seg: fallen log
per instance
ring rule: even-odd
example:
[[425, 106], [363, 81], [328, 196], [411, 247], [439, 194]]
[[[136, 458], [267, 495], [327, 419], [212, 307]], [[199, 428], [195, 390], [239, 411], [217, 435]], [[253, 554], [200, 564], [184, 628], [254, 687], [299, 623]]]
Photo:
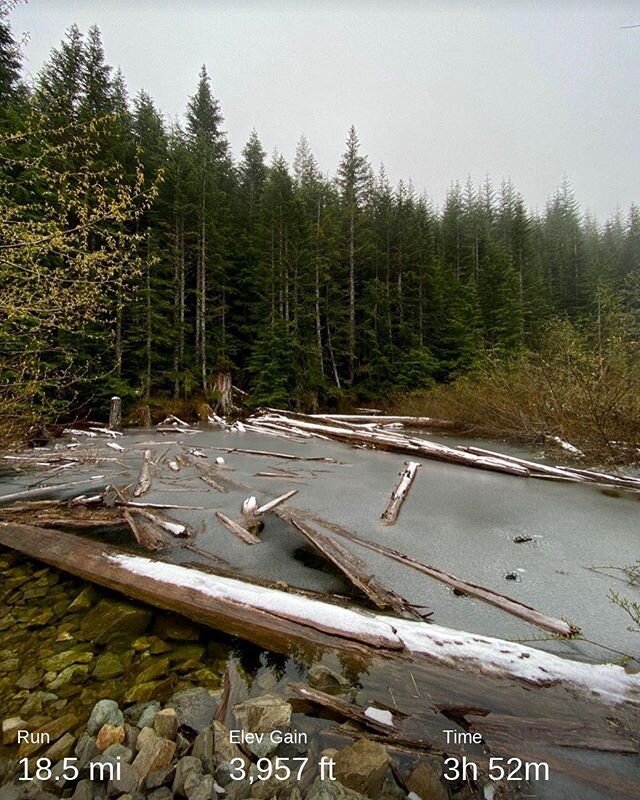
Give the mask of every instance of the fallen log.
[[199, 476], [202, 481], [213, 488], [222, 493], [227, 493], [228, 490], [221, 484], [213, 478], [208, 475], [204, 474]]
[[15, 500], [25, 500], [40, 497], [43, 495], [64, 491], [74, 487], [93, 483], [104, 480], [103, 474], [82, 480], [61, 484], [57, 484], [35, 488], [3, 495], [0, 495], [0, 505], [11, 503]]
[[132, 513], [125, 509], [123, 513], [124, 518], [128, 524], [137, 542], [146, 549], [152, 551], [157, 551], [166, 547], [167, 543], [162, 535], [143, 522], [135, 519]]
[[426, 623], [390, 617], [274, 589], [258, 587], [244, 581], [136, 555], [70, 534], [31, 526], [0, 522], [0, 545], [16, 550], [57, 568], [142, 601], [176, 613], [278, 652], [290, 653], [293, 642], [301, 647], [345, 650], [362, 655], [372, 655], [372, 649], [389, 657], [418, 665], [422, 661], [504, 677], [511, 677], [530, 685], [545, 686], [561, 684], [589, 698], [600, 697], [604, 702], [640, 706], [640, 676], [628, 673], [618, 665], [595, 665], [573, 661], [515, 643]]
[[389, 502], [381, 517], [387, 524], [394, 524], [396, 520], [401, 507], [409, 492], [420, 464], [417, 462], [409, 462], [402, 474], [399, 482], [393, 491]]
[[[361, 726], [385, 736], [397, 734], [398, 730], [394, 722], [392, 711], [384, 711], [379, 720], [374, 714], [368, 714], [358, 706], [334, 696], [310, 687], [305, 684], [289, 683], [288, 687], [296, 697], [314, 705], [318, 706], [344, 719], [357, 723]], [[383, 718], [390, 719], [388, 723], [382, 721]]]
[[246, 544], [252, 545], [261, 543], [260, 539], [252, 533], [224, 514], [220, 511], [216, 511], [216, 516], [225, 527], [235, 536]]
[[152, 455], [150, 450], [146, 450], [144, 453], [143, 460], [138, 480], [133, 492], [134, 497], [138, 497], [148, 492], [151, 486], [151, 467]]
[[436, 418], [405, 415], [392, 415], [360, 413], [356, 414], [304, 414], [268, 407], [257, 410], [259, 411], [304, 419], [323, 421], [339, 421], [357, 424], [373, 423], [377, 424], [400, 424], [407, 427], [418, 428], [457, 428], [461, 427], [457, 422]]
[[[390, 547], [374, 543], [360, 537], [352, 531], [314, 515], [305, 514], [308, 518], [358, 545], [388, 557], [447, 585], [465, 595], [471, 596], [552, 633], [565, 637], [573, 637], [579, 632], [579, 628], [565, 621], [546, 615], [527, 605], [506, 595], [459, 578], [435, 567], [424, 563]], [[304, 514], [298, 508], [293, 513]]]
[[188, 528], [183, 524], [161, 515], [154, 514], [143, 508], [138, 508], [133, 512], [143, 517], [159, 528], [169, 533], [173, 536], [179, 538], [187, 538], [190, 534]]
[[423, 618], [411, 605], [406, 599], [384, 585], [367, 572], [367, 566], [363, 561], [330, 537], [315, 530], [306, 525], [294, 514], [288, 511], [276, 512], [277, 516], [290, 524], [305, 537], [312, 546], [318, 552], [344, 575], [350, 583], [358, 589], [378, 608], [382, 610], [390, 610], [400, 615], [408, 614], [418, 619]]
[[[390, 435], [365, 431], [355, 431], [324, 424], [307, 422], [302, 420], [289, 420], [279, 417], [278, 421], [312, 431], [316, 431], [333, 439], [357, 445], [368, 446], [383, 450], [425, 457], [452, 463], [491, 470], [527, 478], [530, 473], [526, 467], [497, 458], [481, 457], [440, 444], [408, 437], [397, 433]], [[255, 426], [259, 428], [261, 417], [252, 418]]]
[[257, 508], [255, 512], [256, 516], [261, 516], [273, 510], [290, 498], [297, 494], [298, 490], [296, 489], [292, 489]]
[[231, 454], [235, 453], [284, 459], [289, 460], [333, 463], [338, 463], [335, 458], [321, 456], [311, 457], [285, 453], [249, 449], [216, 447], [211, 449], [213, 449]]

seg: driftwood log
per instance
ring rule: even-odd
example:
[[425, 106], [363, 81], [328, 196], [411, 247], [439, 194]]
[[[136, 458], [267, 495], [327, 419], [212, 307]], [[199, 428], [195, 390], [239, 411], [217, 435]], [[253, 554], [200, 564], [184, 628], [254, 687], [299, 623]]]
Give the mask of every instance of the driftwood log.
[[408, 462], [404, 470], [401, 474], [400, 480], [393, 491], [389, 503], [380, 518], [389, 524], [394, 524], [397, 519], [401, 506], [406, 498], [414, 480], [421, 463], [415, 462]]
[[133, 492], [134, 497], [139, 497], [148, 492], [151, 486], [151, 469], [152, 455], [150, 450], [146, 450], [144, 453], [143, 460], [137, 483]]
[[226, 529], [235, 536], [246, 544], [250, 545], [262, 543], [261, 542], [260, 538], [220, 511], [216, 511], [216, 516]]
[[411, 605], [407, 600], [383, 584], [368, 572], [366, 564], [359, 558], [330, 537], [311, 528], [294, 514], [285, 510], [275, 513], [283, 520], [291, 524], [312, 546], [321, 556], [327, 560], [343, 574], [351, 584], [361, 591], [376, 607], [382, 610], [389, 610], [402, 616], [407, 614], [419, 619], [423, 618]]
[[506, 595], [459, 578], [435, 567], [424, 563], [392, 548], [368, 541], [342, 526], [325, 520], [318, 516], [296, 509], [292, 512], [307, 518], [360, 546], [378, 553], [407, 566], [451, 587], [462, 594], [473, 597], [554, 634], [566, 637], [574, 636], [580, 630], [566, 621], [546, 615], [527, 605]]

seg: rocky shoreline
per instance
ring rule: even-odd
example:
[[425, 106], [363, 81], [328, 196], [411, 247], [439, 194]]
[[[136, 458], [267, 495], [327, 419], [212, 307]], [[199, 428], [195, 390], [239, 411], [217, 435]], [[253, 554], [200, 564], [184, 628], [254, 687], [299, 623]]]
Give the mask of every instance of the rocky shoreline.
[[[249, 648], [241, 654], [232, 641], [184, 620], [120, 598], [5, 551], [0, 551], [0, 575], [3, 591], [0, 601], [0, 701], [2, 705], [2, 746], [0, 750], [0, 800], [36, 800], [120, 798], [124, 800], [169, 800], [174, 797], [189, 800], [268, 798], [320, 800], [400, 800], [408, 798], [469, 800], [480, 795], [470, 785], [448, 786], [442, 782], [442, 758], [429, 755], [404, 758], [401, 771], [385, 746], [352, 732], [351, 743], [331, 749], [319, 732], [331, 722], [307, 716], [281, 695], [292, 662], [285, 657]], [[297, 674], [324, 691], [345, 695], [355, 691], [350, 680], [323, 665], [293, 664]], [[243, 675], [230, 699], [223, 690], [223, 681], [231, 659]], [[234, 743], [230, 728], [264, 734], [262, 741]], [[320, 761], [334, 762], [334, 780], [320, 778]], [[281, 741], [270, 741], [273, 730], [292, 734]], [[31, 738], [18, 744], [18, 732]], [[309, 759], [297, 775], [303, 757]]]

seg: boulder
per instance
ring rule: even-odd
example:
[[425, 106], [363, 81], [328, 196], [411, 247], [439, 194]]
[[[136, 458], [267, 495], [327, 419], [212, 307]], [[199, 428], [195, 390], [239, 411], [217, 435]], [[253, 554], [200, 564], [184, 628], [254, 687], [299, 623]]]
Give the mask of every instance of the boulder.
[[198, 642], [201, 636], [201, 630], [197, 625], [182, 617], [170, 614], [157, 614], [153, 628], [153, 632], [155, 636], [161, 639], [168, 639], [176, 641], [191, 641]]
[[189, 800], [213, 800], [216, 796], [214, 789], [214, 777], [208, 774], [201, 777], [200, 781], [194, 787], [190, 787], [190, 790], [187, 795]]
[[192, 755], [201, 760], [205, 772], [212, 775], [214, 771], [214, 761], [213, 757], [214, 743], [214, 734], [212, 729], [206, 729], [198, 733], [193, 743]]
[[381, 787], [389, 767], [390, 760], [384, 745], [365, 739], [361, 739], [352, 745], [338, 751], [335, 756], [335, 778], [346, 787], [360, 793], [373, 797], [379, 796]]

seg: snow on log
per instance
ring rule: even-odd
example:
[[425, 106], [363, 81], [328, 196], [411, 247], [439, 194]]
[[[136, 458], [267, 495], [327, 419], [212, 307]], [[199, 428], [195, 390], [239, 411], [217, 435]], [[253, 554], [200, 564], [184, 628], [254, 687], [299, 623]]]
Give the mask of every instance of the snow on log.
[[[313, 515], [307, 515], [311, 520], [356, 544], [392, 559], [449, 586], [464, 595], [471, 596], [556, 635], [568, 637], [574, 636], [578, 628], [565, 621], [546, 615], [527, 605], [506, 595], [461, 579], [438, 568], [424, 563], [392, 548], [365, 540], [346, 528]], [[295, 509], [296, 514], [305, 513]]]
[[410, 489], [420, 465], [418, 462], [408, 462], [397, 485], [392, 492], [390, 500], [386, 508], [380, 517], [388, 524], [394, 524], [396, 520], [401, 507]]
[[487, 459], [440, 444], [402, 435], [396, 432], [375, 433], [367, 430], [350, 430], [332, 425], [309, 422], [299, 419], [290, 419], [284, 416], [270, 417], [251, 417], [252, 426], [260, 429], [262, 421], [270, 422], [275, 421], [281, 424], [316, 432], [337, 440], [357, 445], [368, 446], [388, 451], [402, 453], [501, 472], [526, 477], [530, 474], [526, 467], [497, 458]]
[[419, 663], [422, 659], [455, 668], [503, 677], [511, 677], [530, 685], [563, 684], [590, 698], [597, 696], [607, 703], [629, 703], [640, 707], [640, 675], [628, 673], [618, 665], [599, 665], [577, 662], [512, 642], [425, 623], [381, 615], [239, 580], [123, 552], [74, 535], [31, 526], [0, 522], [0, 543], [50, 565], [134, 598], [183, 615], [200, 622], [282, 652], [290, 652], [291, 642], [296, 641], [303, 646], [366, 651], [372, 648], [389, 656]]

